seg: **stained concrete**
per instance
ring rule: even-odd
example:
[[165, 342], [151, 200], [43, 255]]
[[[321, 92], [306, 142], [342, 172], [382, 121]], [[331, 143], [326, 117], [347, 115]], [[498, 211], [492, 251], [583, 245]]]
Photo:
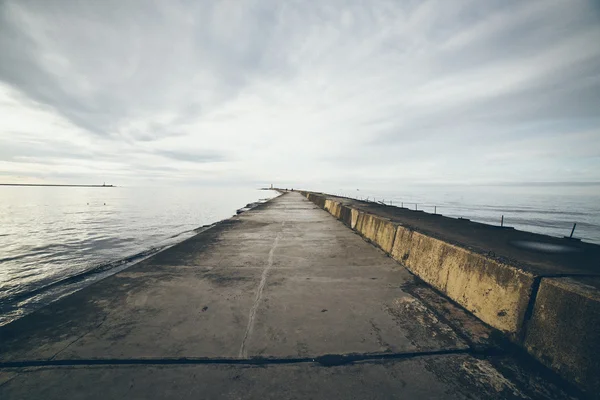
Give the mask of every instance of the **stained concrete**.
[[568, 278], [544, 278], [541, 282], [535, 304], [532, 317], [528, 327], [525, 342], [526, 348], [539, 359], [548, 366], [579, 385], [586, 388], [588, 392], [600, 394], [600, 278]]
[[408, 289], [419, 283], [406, 269], [299, 194], [289, 193], [222, 223], [174, 247], [12, 323], [0, 328], [0, 398], [98, 398], [135, 397], [152, 398], [201, 396], [212, 398], [564, 398], [579, 393], [538, 366], [522, 365], [508, 353], [487, 357], [481, 346], [475, 351], [465, 329], [479, 331], [464, 324], [453, 324]]
[[[509, 229], [505, 230], [495, 227], [392, 207], [321, 194], [303, 192], [315, 204], [323, 204], [337, 218], [379, 247], [422, 279], [467, 309], [481, 320], [502, 331], [514, 342], [523, 347], [538, 360], [589, 393], [600, 394], [600, 349], [597, 330], [600, 312], [600, 279], [598, 269], [600, 246]], [[362, 221], [376, 221], [365, 225]]]
[[386, 253], [391, 253], [394, 242], [394, 239], [396, 235], [397, 225], [386, 219], [372, 214], [360, 213], [358, 216], [355, 226], [357, 231], [361, 233], [363, 236], [375, 243]]
[[410, 270], [437, 289], [442, 291], [486, 323], [515, 336], [521, 331], [534, 286], [534, 275], [517, 267], [426, 235], [398, 226], [391, 252], [393, 258], [400, 261]]
[[130, 398], [150, 399], [154, 398], [261, 399], [507, 399], [570, 398], [554, 383], [542, 382], [538, 376], [520, 376], [517, 369], [509, 380], [507, 367], [496, 359], [485, 360], [463, 355], [446, 355], [414, 358], [390, 361], [363, 362], [335, 367], [321, 367], [309, 363], [257, 366], [217, 365], [165, 365], [71, 367], [51, 368], [31, 368], [18, 374], [0, 390], [4, 399], [103, 399]]

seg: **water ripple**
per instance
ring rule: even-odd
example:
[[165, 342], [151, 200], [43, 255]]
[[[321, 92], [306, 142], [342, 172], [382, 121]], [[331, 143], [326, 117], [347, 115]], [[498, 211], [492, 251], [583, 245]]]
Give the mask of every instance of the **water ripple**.
[[194, 234], [194, 229], [231, 216], [241, 205], [255, 201], [266, 193], [254, 189], [226, 188], [174, 188], [167, 190], [153, 188], [51, 188], [35, 187], [0, 187], [0, 264], [0, 325], [43, 305], [57, 297], [116, 271], [131, 263]]

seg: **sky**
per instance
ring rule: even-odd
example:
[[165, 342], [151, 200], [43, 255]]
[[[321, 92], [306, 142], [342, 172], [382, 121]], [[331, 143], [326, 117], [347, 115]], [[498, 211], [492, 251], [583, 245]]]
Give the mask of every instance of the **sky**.
[[276, 185], [284, 187], [362, 186], [379, 187], [407, 184], [571, 184], [600, 182], [600, 7], [596, 1], [562, 0], [307, 1], [251, 0], [228, 1], [156, 0], [113, 1], [1, 0], [0, 5], [0, 182], [65, 183], [110, 183], [120, 185]]

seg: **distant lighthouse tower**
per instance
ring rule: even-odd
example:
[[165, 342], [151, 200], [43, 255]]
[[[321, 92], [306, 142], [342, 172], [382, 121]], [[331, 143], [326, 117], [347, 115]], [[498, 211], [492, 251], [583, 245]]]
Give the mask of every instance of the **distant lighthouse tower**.
[[273, 184], [271, 184], [270, 188], [273, 189]]

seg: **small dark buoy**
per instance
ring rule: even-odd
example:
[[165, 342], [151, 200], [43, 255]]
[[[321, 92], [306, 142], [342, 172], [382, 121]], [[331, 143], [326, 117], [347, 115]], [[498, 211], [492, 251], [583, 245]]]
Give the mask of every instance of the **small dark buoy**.
[[106, 203], [103, 204], [106, 205]]

